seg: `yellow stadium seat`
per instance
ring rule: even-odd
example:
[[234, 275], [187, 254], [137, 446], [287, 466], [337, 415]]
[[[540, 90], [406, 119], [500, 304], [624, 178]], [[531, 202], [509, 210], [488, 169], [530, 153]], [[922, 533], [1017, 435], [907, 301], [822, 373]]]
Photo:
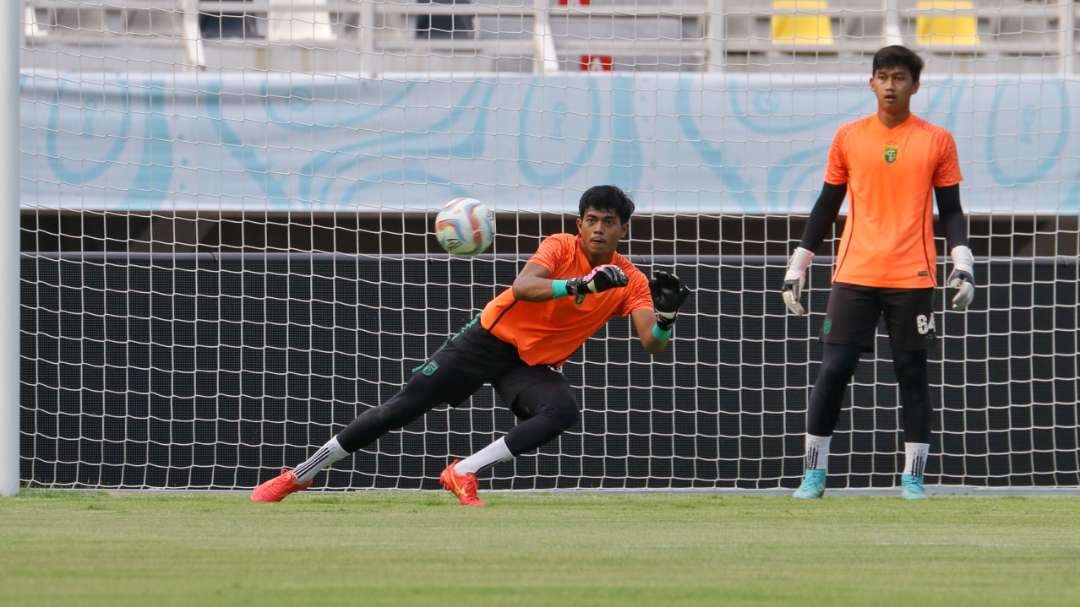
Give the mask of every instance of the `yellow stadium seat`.
[[[833, 45], [833, 38], [830, 19], [828, 15], [811, 14], [790, 14], [772, 15], [771, 21], [772, 40], [774, 44], [801, 45]], [[827, 0], [773, 0], [772, 5], [774, 9], [790, 9], [810, 11], [821, 10], [827, 8]]]
[[[976, 46], [981, 43], [977, 30], [977, 17], [972, 14], [957, 15], [929, 14], [916, 17], [916, 40], [919, 45], [928, 46]], [[922, 0], [917, 3], [918, 10], [937, 9], [948, 10], [973, 9], [973, 2], [966, 0]]]

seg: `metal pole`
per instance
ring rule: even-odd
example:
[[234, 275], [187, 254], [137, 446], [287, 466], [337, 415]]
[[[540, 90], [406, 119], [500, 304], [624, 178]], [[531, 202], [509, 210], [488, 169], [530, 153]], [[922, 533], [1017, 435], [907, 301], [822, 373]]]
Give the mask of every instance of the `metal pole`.
[[708, 4], [709, 12], [707, 19], [707, 29], [708, 59], [705, 68], [705, 72], [714, 72], [725, 71], [726, 67], [725, 36], [726, 36], [725, 23], [726, 18], [724, 0], [709, 0]]
[[883, 33], [886, 46], [897, 45], [903, 45], [903, 40], [900, 28], [899, 10], [897, 0], [883, 0], [883, 10], [885, 14], [885, 18], [883, 24], [884, 29]]
[[1076, 5], [1073, 1], [1061, 0], [1059, 4], [1059, 49], [1060, 63], [1062, 74], [1067, 77], [1072, 75], [1074, 71], [1074, 63], [1076, 51], [1075, 44], [1075, 25]]
[[549, 5], [548, 0], [534, 0], [533, 13], [534, 22], [532, 43], [533, 51], [533, 74], [547, 74], [559, 72], [558, 58], [554, 43], [553, 33], [550, 26]]
[[202, 69], [206, 68], [204, 45], [198, 21], [199, 17], [198, 0], [180, 0], [178, 5], [181, 12], [183, 37], [185, 52], [188, 61], [194, 69]]
[[6, 210], [0, 216], [7, 218], [6, 222], [0, 220], [0, 243], [6, 243], [0, 254], [0, 275], [8, 286], [2, 290], [8, 293], [7, 301], [0, 305], [0, 331], [9, 336], [7, 356], [0, 356], [0, 393], [6, 392], [8, 396], [0, 398], [0, 496], [15, 496], [19, 493], [20, 391], [19, 368], [19, 302], [20, 284], [19, 262], [20, 222], [19, 174], [19, 113], [20, 93], [19, 60], [23, 36], [22, 17], [24, 3], [20, 0], [3, 1], [0, 16], [0, 40], [8, 40], [8, 49], [0, 60], [0, 189], [0, 201]]

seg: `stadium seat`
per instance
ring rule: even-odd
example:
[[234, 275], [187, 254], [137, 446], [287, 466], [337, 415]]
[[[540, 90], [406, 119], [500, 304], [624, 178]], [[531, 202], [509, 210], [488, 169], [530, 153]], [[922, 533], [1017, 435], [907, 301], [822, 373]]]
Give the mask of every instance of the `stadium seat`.
[[[772, 40], [774, 44], [791, 45], [811, 45], [818, 46], [834, 44], [830, 17], [823, 14], [811, 14], [778, 14], [771, 17]], [[773, 0], [773, 9], [793, 9], [801, 11], [817, 11], [827, 8], [827, 0]]]
[[[977, 17], [973, 14], [952, 15], [934, 14], [916, 16], [916, 41], [918, 45], [939, 47], [976, 46], [981, 44], [977, 29]], [[974, 8], [973, 2], [966, 0], [920, 0], [917, 4], [917, 10], [970, 10]]]

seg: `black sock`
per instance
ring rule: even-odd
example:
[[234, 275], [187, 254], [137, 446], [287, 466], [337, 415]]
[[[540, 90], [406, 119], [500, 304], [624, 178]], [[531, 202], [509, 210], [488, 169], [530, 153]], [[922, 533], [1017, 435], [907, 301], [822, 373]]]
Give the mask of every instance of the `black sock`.
[[894, 370], [900, 386], [900, 399], [905, 442], [914, 443], [929, 443], [931, 431], [931, 408], [929, 400], [929, 391], [927, 361], [927, 350], [894, 351]]

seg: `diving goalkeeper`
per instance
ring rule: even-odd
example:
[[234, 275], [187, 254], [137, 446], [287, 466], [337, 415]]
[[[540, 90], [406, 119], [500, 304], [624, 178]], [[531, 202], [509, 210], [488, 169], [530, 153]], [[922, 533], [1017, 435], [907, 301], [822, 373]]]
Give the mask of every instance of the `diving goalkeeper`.
[[650, 280], [615, 249], [627, 234], [635, 203], [615, 186], [596, 186], [585, 191], [579, 200], [578, 234], [556, 234], [545, 239], [508, 289], [487, 304], [482, 313], [419, 367], [401, 390], [387, 401], [366, 411], [304, 461], [256, 487], [250, 498], [256, 502], [278, 502], [293, 492], [310, 486], [317, 473], [394, 429], [400, 428], [442, 403], [457, 406], [487, 382], [492, 385], [520, 421], [510, 432], [464, 460], [451, 462], [440, 475], [440, 484], [467, 506], [483, 505], [477, 494], [477, 472], [497, 462], [507, 460], [551, 441], [577, 421], [580, 413], [572, 388], [558, 369], [592, 335], [612, 317], [629, 315], [643, 348], [654, 355], [666, 349], [678, 311], [690, 293], [677, 277], [660, 271]]
[[965, 310], [974, 298], [973, 254], [968, 245], [967, 229], [958, 191], [961, 178], [955, 142], [948, 131], [910, 113], [910, 97], [918, 91], [923, 62], [916, 54], [903, 46], [888, 46], [874, 54], [869, 85], [877, 100], [877, 113], [843, 125], [836, 134], [829, 153], [823, 189], [812, 210], [800, 244], [791, 257], [781, 291], [785, 304], [793, 314], [806, 314], [799, 298], [806, 272], [820, 243], [831, 229], [845, 196], [850, 195], [849, 209], [837, 256], [826, 314], [822, 327], [823, 360], [809, 399], [806, 426], [804, 476], [794, 498], [820, 498], [825, 490], [830, 443], [847, 386], [863, 351], [872, 350], [879, 318], [884, 317], [891, 345], [895, 373], [899, 382], [906, 461], [901, 477], [901, 495], [908, 499], [925, 499], [923, 474], [930, 447], [931, 417], [926, 355], [935, 333], [932, 298], [936, 275], [932, 198], [936, 201], [954, 267], [945, 282], [957, 291], [952, 300], [952, 309]]

